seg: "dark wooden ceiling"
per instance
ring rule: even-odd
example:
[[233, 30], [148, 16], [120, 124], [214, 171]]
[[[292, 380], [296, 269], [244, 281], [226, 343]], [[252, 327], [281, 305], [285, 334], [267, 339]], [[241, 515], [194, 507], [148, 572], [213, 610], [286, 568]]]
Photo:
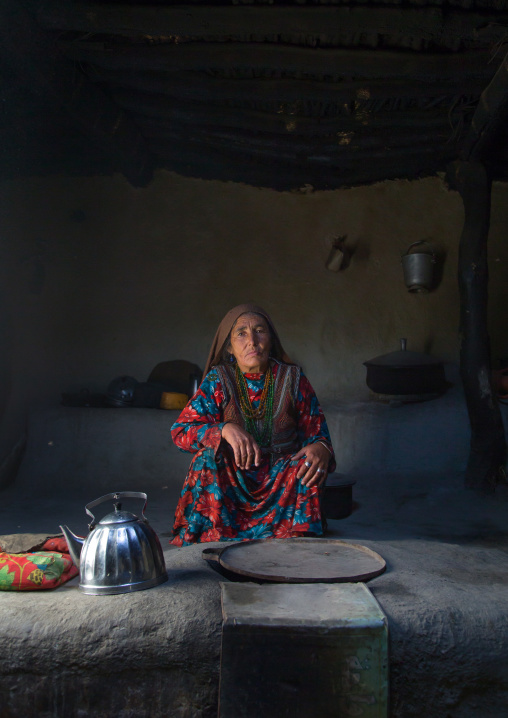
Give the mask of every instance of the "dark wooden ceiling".
[[[457, 157], [483, 90], [491, 81], [508, 49], [508, 3], [504, 0], [337, 1], [244, 2], [130, 3], [84, 3], [71, 0], [4, 0], [0, 12], [1, 27], [3, 176], [45, 172], [88, 173], [122, 171], [134, 185], [146, 184], [157, 166], [192, 176], [237, 181], [279, 189], [292, 189], [308, 185], [321, 189], [357, 185], [389, 178], [416, 178], [445, 170], [449, 161]], [[491, 154], [491, 166], [497, 178], [508, 178], [504, 134]]]

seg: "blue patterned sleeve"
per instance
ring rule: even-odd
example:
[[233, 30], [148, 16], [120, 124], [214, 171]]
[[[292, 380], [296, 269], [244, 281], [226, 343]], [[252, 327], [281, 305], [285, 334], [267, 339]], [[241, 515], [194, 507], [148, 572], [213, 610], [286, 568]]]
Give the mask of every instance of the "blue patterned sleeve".
[[194, 453], [204, 448], [210, 448], [217, 452], [222, 436], [222, 429], [224, 425], [221, 405], [223, 400], [222, 387], [216, 372], [212, 369], [206, 376], [195, 395], [190, 399], [171, 429], [172, 439], [179, 450]]

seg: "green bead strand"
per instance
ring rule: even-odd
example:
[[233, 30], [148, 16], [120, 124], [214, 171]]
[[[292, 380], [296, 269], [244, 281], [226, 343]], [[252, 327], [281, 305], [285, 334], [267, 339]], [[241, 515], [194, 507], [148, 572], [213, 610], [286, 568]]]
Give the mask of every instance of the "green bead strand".
[[[239, 396], [240, 406], [244, 418], [247, 431], [254, 437], [256, 441], [261, 447], [265, 448], [270, 446], [273, 432], [273, 410], [274, 388], [274, 377], [270, 366], [265, 376], [265, 383], [259, 405], [256, 409], [253, 407], [249, 397], [247, 383], [237, 364], [235, 370], [235, 378]], [[263, 420], [262, 430], [258, 430], [256, 423], [256, 419]]]

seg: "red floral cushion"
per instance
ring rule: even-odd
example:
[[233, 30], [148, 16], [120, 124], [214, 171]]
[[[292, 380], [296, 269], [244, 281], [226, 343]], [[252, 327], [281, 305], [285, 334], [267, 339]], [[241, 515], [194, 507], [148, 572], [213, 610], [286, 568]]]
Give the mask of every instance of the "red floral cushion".
[[9, 554], [0, 550], [0, 590], [11, 590], [16, 591], [45, 589], [54, 588], [73, 578], [80, 572], [73, 562], [68, 552], [46, 550], [51, 547], [68, 550], [65, 540], [57, 538], [46, 541], [41, 551], [26, 553]]
[[66, 539], [62, 536], [55, 536], [57, 537], [48, 538], [39, 550], [42, 551], [58, 552], [59, 553], [69, 554], [68, 545]]

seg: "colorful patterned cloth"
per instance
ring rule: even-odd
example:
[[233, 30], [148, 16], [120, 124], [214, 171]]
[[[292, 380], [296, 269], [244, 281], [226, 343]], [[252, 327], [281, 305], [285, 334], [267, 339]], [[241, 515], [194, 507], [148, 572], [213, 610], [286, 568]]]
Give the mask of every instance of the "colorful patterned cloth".
[[9, 553], [2, 551], [0, 546], [0, 590], [19, 591], [47, 589], [56, 587], [78, 575], [79, 571], [74, 564], [68, 552], [68, 548], [65, 539], [59, 538], [49, 538], [39, 551], [24, 553]]
[[[315, 487], [307, 488], [295, 477], [304, 459], [292, 460], [292, 454], [275, 455], [266, 453], [260, 465], [245, 471], [236, 466], [231, 448], [222, 440], [224, 391], [216, 371], [212, 369], [205, 378], [198, 391], [185, 408], [171, 430], [173, 440], [179, 449], [195, 454], [188, 471], [177, 507], [171, 543], [178, 546], [201, 542], [293, 537], [310, 532], [319, 535], [323, 534], [320, 505], [320, 491]], [[295, 405], [298, 441], [300, 448], [320, 440], [332, 449], [326, 421], [310, 383], [302, 372], [299, 382]], [[254, 406], [258, 405], [264, 384], [264, 374], [245, 374], [250, 399]], [[335, 463], [331, 453], [329, 470], [334, 471]], [[275, 377], [279, 367], [275, 362], [272, 367]]]

